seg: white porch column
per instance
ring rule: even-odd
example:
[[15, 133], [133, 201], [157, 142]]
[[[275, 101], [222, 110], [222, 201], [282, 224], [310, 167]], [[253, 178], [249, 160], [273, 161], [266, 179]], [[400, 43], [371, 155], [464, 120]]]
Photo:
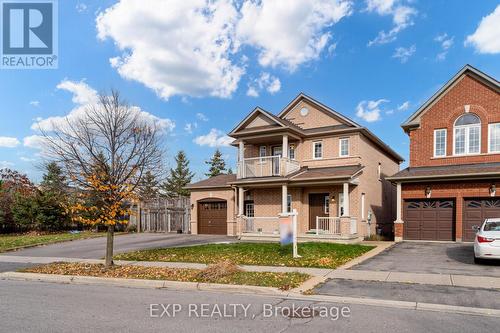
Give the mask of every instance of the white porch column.
[[402, 221], [402, 209], [401, 204], [402, 188], [401, 183], [397, 183], [397, 193], [396, 218], [396, 223], [401, 223]]
[[284, 158], [288, 158], [288, 148], [289, 150], [288, 141], [288, 135], [284, 134], [282, 138], [282, 157]]
[[343, 216], [347, 216], [346, 217], [350, 216], [349, 203], [350, 205], [349, 190], [349, 182], [348, 184], [347, 182], [343, 184], [343, 197], [344, 203], [343, 201], [344, 212]]
[[285, 184], [283, 185], [282, 186], [282, 212], [283, 214], [287, 213], [287, 194], [288, 196], [287, 189], [287, 185]]
[[242, 216], [244, 213], [244, 191], [243, 187], [238, 187], [238, 216]]
[[239, 162], [242, 162], [244, 159], [244, 141], [241, 140], [239, 143]]

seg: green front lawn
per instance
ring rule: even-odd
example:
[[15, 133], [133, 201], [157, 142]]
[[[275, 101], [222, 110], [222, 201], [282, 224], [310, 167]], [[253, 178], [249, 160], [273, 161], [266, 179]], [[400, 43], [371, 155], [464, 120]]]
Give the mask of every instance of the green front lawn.
[[32, 233], [26, 234], [0, 235], [0, 252], [3, 252], [15, 249], [29, 246], [50, 244], [60, 242], [87, 238], [100, 237], [105, 235], [105, 233], [100, 233], [85, 231], [77, 234], [73, 234], [68, 232], [55, 233], [41, 234]]
[[298, 252], [303, 258], [293, 259], [291, 246], [283, 247], [276, 243], [236, 243], [232, 244], [214, 244], [186, 247], [144, 250], [115, 255], [114, 259], [137, 261], [161, 261], [203, 263], [209, 264], [227, 260], [239, 265], [289, 266], [298, 267], [335, 268], [357, 257], [374, 248], [373, 246], [320, 243], [298, 243]]
[[100, 264], [66, 263], [59, 262], [22, 269], [21, 272], [86, 276], [114, 278], [144, 279], [155, 280], [165, 280], [187, 282], [196, 282], [215, 283], [237, 285], [248, 285], [270, 287], [275, 287], [284, 290], [295, 288], [311, 277], [309, 275], [295, 272], [290, 273], [257, 272], [237, 271], [226, 274], [210, 279], [201, 275], [202, 270], [195, 269], [173, 268], [150, 267], [134, 266], [129, 265], [125, 266], [121, 266], [117, 265], [107, 268]]

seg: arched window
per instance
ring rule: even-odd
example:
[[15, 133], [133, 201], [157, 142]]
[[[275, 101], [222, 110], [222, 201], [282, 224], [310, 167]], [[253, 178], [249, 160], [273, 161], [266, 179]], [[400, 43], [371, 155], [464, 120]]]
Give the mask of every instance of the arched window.
[[454, 128], [454, 155], [480, 154], [481, 134], [481, 122], [478, 116], [474, 114], [468, 113], [461, 116], [455, 121]]

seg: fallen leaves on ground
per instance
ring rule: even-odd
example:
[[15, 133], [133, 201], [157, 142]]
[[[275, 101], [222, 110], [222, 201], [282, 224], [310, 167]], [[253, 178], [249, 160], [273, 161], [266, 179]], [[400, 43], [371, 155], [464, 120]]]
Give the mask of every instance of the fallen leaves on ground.
[[[213, 275], [210, 267], [204, 270], [180, 268], [149, 267], [129, 265], [117, 265], [107, 268], [101, 264], [73, 263], [58, 262], [27, 268], [20, 271], [25, 272], [47, 274], [51, 274], [119, 278], [178, 281], [185, 282], [197, 282], [216, 283], [238, 285], [249, 285], [271, 287], [275, 287], [283, 290], [287, 290], [298, 286], [311, 277], [307, 274], [297, 273], [249, 272], [238, 269], [231, 268], [231, 271], [226, 270], [224, 274], [219, 274]], [[208, 278], [202, 273], [210, 271]], [[232, 264], [222, 264], [227, 268]]]

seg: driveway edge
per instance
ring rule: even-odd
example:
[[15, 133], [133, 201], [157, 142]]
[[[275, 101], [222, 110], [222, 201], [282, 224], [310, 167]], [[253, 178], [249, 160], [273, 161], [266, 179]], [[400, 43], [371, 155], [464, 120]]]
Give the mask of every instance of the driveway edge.
[[[83, 276], [59, 275], [31, 273], [9, 272], [0, 273], [0, 280], [27, 281], [33, 281], [66, 284], [107, 285], [135, 288], [165, 289], [174, 290], [193, 290], [257, 295], [263, 296], [284, 298], [294, 300], [334, 303], [363, 305], [407, 309], [421, 311], [428, 311], [452, 313], [500, 317], [500, 310], [485, 308], [464, 307], [440, 304], [422, 303], [413, 302], [350, 297], [319, 295], [305, 295], [295, 291], [299, 288], [286, 292], [276, 288], [255, 286], [216, 284], [205, 283], [152, 280], [95, 277]], [[320, 279], [320, 277], [316, 277], [307, 281], [316, 282], [310, 280]]]

